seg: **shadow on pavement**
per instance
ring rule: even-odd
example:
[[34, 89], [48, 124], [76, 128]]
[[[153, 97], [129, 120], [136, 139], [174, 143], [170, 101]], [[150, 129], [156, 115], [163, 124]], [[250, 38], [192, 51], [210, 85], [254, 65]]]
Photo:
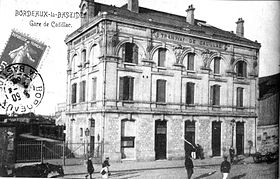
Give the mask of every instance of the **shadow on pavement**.
[[206, 173], [194, 178], [194, 179], [198, 179], [208, 177], [214, 174], [215, 173], [217, 172], [215, 170], [214, 172]]
[[232, 179], [238, 179], [242, 178], [246, 176], [246, 173], [243, 173], [243, 174], [232, 177]]

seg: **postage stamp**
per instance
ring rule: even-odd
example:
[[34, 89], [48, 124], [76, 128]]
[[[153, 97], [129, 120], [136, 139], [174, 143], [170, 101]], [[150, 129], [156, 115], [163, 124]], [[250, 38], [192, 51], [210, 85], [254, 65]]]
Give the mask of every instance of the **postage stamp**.
[[41, 102], [43, 98], [45, 89], [43, 80], [41, 76], [35, 68], [30, 65], [21, 63], [16, 63], [6, 66], [0, 73], [0, 107], [5, 110], [7, 114], [14, 113], [25, 113], [32, 112]]
[[37, 69], [38, 66], [47, 48], [47, 46], [43, 43], [30, 37], [29, 36], [19, 32], [12, 30], [11, 34], [2, 54], [0, 58], [0, 71], [4, 70], [4, 68], [8, 65], [15, 63], [21, 63], [29, 65], [34, 68]]

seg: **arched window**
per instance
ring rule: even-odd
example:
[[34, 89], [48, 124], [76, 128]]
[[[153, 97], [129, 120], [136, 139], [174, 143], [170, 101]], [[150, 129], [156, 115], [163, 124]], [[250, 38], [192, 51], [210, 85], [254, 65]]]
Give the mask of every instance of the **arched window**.
[[213, 61], [214, 61], [214, 74], [220, 74], [220, 59], [221, 61], [220, 57], [215, 57]]
[[94, 44], [96, 45], [93, 45], [90, 51], [90, 65], [97, 65], [99, 61], [99, 59], [98, 59], [100, 56], [100, 48], [99, 50], [98, 45]]
[[78, 70], [78, 59], [76, 54], [75, 54], [72, 59], [72, 64], [71, 65], [73, 73], [76, 73]]
[[84, 25], [87, 21], [87, 8], [86, 4], [84, 4], [81, 9], [81, 16], [82, 14], [81, 19], [81, 24]]
[[247, 75], [247, 63], [244, 61], [238, 61], [236, 64], [236, 73], [238, 77], [246, 77]]
[[127, 42], [128, 43], [123, 44], [121, 47], [119, 54], [124, 62], [131, 63], [139, 64], [138, 63], [138, 53], [139, 49], [137, 45], [136, 44]]
[[86, 56], [86, 50], [84, 50], [86, 49], [82, 50], [81, 55], [81, 60], [83, 67], [87, 61]]

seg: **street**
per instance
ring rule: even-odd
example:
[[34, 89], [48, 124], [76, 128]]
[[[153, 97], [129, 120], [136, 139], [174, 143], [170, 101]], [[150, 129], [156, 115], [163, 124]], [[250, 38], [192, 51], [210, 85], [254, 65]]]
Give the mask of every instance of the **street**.
[[[174, 178], [178, 179], [182, 178], [186, 178], [186, 172], [185, 168], [181, 167], [170, 167], [166, 168], [142, 169], [137, 170], [133, 170], [129, 171], [130, 170], [113, 171], [111, 177], [112, 178], [124, 179], [127, 178], [144, 178], [167, 179]], [[255, 164], [257, 163], [252, 163], [233, 165], [230, 173], [228, 178], [237, 179], [241, 178], [265, 179], [272, 179], [277, 178], [275, 175], [276, 172], [277, 162], [269, 164], [265, 163]], [[220, 166], [216, 164], [213, 165], [195, 166], [194, 171], [192, 178], [195, 179], [206, 178], [213, 179], [222, 178], [220, 171]], [[77, 173], [77, 175], [73, 174], [69, 175], [65, 174], [67, 175], [63, 178], [85, 178], [85, 174]], [[96, 170], [92, 178], [101, 178], [101, 176]]]

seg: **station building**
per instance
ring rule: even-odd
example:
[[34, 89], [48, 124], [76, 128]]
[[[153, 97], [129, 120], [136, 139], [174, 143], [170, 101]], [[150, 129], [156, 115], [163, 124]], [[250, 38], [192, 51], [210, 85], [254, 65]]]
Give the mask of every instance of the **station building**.
[[[194, 144], [201, 144], [205, 157], [219, 156], [226, 155], [231, 144], [236, 150], [237, 154], [247, 154], [250, 147], [247, 141], [252, 141], [254, 151], [256, 142], [258, 78], [259, 51], [261, 46], [258, 42], [249, 40], [244, 37], [244, 20], [240, 17], [236, 23], [236, 32], [222, 30], [213, 26], [202, 20], [195, 19], [193, 5], [188, 6], [185, 15], [181, 16], [146, 8], [139, 6], [138, 0], [128, 0], [127, 4], [120, 7], [98, 3], [93, 0], [81, 0], [80, 7], [83, 17], [81, 21], [81, 27], [66, 37], [65, 42], [68, 48], [66, 127], [66, 141], [72, 143], [90, 141], [90, 149], [94, 151], [97, 147], [96, 143], [102, 143], [102, 156], [109, 156], [112, 161], [133, 160], [184, 159], [186, 145], [184, 138]], [[85, 135], [85, 131], [89, 131], [90, 135]]]

